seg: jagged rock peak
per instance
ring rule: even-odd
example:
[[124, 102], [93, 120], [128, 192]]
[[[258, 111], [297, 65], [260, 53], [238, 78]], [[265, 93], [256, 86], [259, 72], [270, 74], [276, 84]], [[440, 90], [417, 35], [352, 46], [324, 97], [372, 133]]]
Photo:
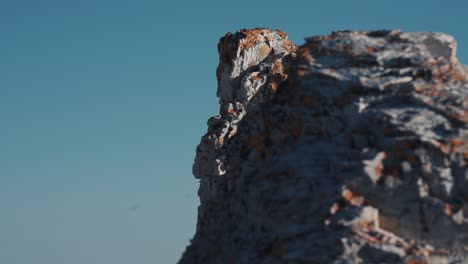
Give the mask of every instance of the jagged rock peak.
[[219, 57], [220, 62], [217, 71], [218, 87], [217, 94], [220, 98], [221, 107], [233, 102], [240, 102], [245, 106], [250, 99], [255, 95], [259, 87], [265, 84], [268, 73], [271, 77], [275, 77], [283, 80], [287, 78], [283, 69], [282, 58], [287, 55], [292, 53], [296, 50], [296, 46], [288, 40], [286, 34], [278, 30], [271, 30], [258, 28], [253, 30], [239, 30], [235, 34], [227, 33], [220, 41], [218, 45]]
[[328, 35], [307, 38], [304, 45], [296, 47], [282, 31], [265, 29], [243, 30], [222, 37], [218, 46], [220, 61], [217, 71], [220, 113], [208, 120], [208, 130], [197, 148], [193, 173], [200, 181], [197, 232], [179, 263], [402, 263], [409, 264], [468, 263], [468, 80], [467, 67], [460, 64], [456, 57], [456, 43], [453, 37], [442, 33], [408, 33], [395, 30], [363, 31], [338, 31]]

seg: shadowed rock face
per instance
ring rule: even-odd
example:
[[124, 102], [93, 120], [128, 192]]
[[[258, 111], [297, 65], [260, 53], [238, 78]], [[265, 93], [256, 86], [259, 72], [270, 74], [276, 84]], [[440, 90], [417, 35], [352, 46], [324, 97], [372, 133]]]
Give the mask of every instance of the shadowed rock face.
[[209, 127], [197, 149], [193, 173], [200, 181], [200, 202], [197, 232], [179, 263], [407, 263], [468, 263], [468, 74], [456, 57], [456, 41], [450, 36], [439, 33], [403, 33], [399, 31], [334, 32], [330, 35], [307, 38], [305, 44], [299, 47], [290, 42], [284, 32], [265, 29], [253, 29], [228, 33], [219, 43], [220, 64], [217, 71], [220, 114], [207, 120]]

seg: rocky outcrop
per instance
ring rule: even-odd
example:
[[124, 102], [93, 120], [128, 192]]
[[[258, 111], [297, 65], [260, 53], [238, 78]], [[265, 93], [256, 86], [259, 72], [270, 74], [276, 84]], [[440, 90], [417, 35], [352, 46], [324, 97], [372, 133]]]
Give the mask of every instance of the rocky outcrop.
[[285, 33], [277, 30], [256, 29], [239, 31], [222, 37], [218, 46], [220, 62], [217, 72], [220, 114], [208, 120], [208, 130], [197, 149], [193, 173], [200, 181], [197, 232], [179, 263], [404, 263], [468, 263], [468, 77], [467, 70], [456, 58], [456, 42], [452, 37], [441, 33], [405, 33], [398, 31], [334, 32], [330, 35], [307, 38], [305, 44], [299, 47], [289, 41]]

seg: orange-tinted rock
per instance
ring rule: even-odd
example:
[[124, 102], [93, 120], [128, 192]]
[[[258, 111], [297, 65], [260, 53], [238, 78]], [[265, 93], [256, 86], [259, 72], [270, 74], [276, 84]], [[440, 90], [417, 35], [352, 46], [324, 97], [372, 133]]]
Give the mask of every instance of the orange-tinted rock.
[[224, 36], [219, 43], [220, 64], [217, 71], [220, 114], [208, 120], [209, 129], [198, 147], [193, 172], [200, 181], [199, 197], [201, 202], [196, 234], [179, 263], [413, 263], [468, 263], [468, 100], [468, 81], [467, 68], [459, 63], [456, 57], [456, 42], [452, 37], [441, 33], [410, 33], [386, 30], [364, 32], [338, 31], [329, 35], [307, 38], [305, 44], [298, 48], [287, 39], [287, 35], [281, 31], [264, 29], [243, 30]]

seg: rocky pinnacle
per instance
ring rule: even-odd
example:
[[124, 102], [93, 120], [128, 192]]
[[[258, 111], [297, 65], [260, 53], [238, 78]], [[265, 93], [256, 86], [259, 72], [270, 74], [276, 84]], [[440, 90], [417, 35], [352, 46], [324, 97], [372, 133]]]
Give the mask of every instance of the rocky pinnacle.
[[217, 94], [220, 101], [220, 113], [208, 120], [208, 130], [197, 147], [193, 175], [200, 180], [198, 217], [196, 233], [181, 259], [179, 264], [338, 263], [468, 264], [468, 69], [456, 59], [456, 43], [453, 37], [442, 33], [407, 33], [396, 30], [366, 31], [340, 31], [327, 35], [307, 38], [303, 46], [295, 46], [282, 31], [265, 29], [239, 30], [225, 35], [218, 44], [219, 57]]

